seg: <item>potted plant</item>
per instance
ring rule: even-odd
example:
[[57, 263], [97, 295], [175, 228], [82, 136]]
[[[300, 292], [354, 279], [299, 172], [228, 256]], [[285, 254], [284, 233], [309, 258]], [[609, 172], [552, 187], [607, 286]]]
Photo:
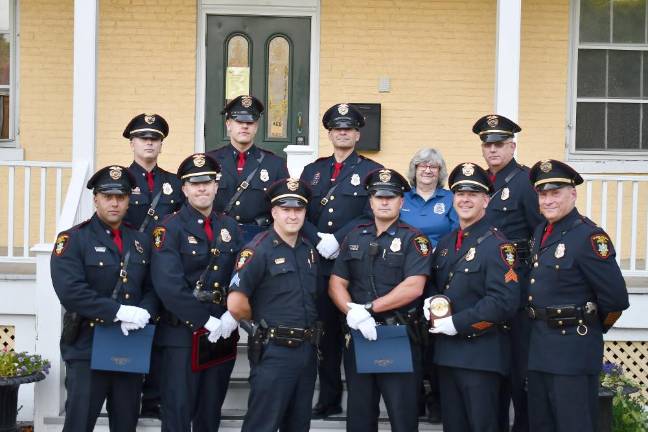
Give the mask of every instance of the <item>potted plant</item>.
[[600, 377], [600, 389], [599, 394], [600, 410], [599, 427], [602, 432], [610, 431], [619, 432], [648, 432], [648, 399], [642, 394], [643, 386], [624, 374], [623, 366], [606, 361], [603, 365]]
[[18, 389], [21, 384], [35, 382], [44, 379], [50, 368], [50, 363], [39, 355], [22, 352], [17, 353], [4, 348], [0, 353], [0, 431], [17, 431], [16, 418], [17, 420], [17, 403]]

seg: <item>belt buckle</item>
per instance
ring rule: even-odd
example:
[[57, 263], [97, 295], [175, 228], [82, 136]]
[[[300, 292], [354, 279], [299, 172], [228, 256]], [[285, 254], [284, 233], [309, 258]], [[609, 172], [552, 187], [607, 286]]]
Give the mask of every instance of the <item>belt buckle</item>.
[[223, 297], [221, 291], [219, 290], [214, 290], [213, 293], [213, 302], [217, 304], [221, 304], [222, 302]]
[[239, 187], [245, 190], [246, 189], [249, 187], [249, 183], [247, 181], [243, 181], [240, 185]]
[[126, 278], [127, 276], [127, 271], [123, 269], [121, 269], [119, 275], [122, 278]]
[[320, 202], [321, 205], [324, 206], [328, 203], [329, 199], [325, 197], [321, 199]]
[[155, 212], [155, 209], [151, 207], [147, 211], [147, 215], [150, 216], [154, 216]]

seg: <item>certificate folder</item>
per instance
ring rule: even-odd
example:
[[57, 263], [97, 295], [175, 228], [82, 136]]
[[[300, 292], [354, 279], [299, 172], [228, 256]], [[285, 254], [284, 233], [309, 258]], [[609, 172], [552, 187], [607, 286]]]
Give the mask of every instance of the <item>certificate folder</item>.
[[380, 325], [376, 327], [377, 333], [377, 340], [371, 341], [364, 338], [359, 330], [351, 330], [352, 334], [356, 363], [356, 368], [358, 373], [404, 373], [413, 372], [413, 368], [410, 343], [407, 331], [407, 327], [403, 325]]
[[151, 350], [155, 329], [155, 325], [147, 325], [142, 329], [130, 331], [128, 337], [122, 334], [120, 323], [108, 326], [95, 326], [93, 341], [91, 361], [91, 369], [99, 370], [146, 374], [149, 370]]

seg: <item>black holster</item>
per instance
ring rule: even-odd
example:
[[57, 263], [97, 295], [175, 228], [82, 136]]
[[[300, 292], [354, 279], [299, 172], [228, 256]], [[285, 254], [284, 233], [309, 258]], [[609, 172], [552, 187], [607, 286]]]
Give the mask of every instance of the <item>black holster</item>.
[[63, 324], [61, 338], [61, 342], [65, 344], [70, 345], [74, 343], [79, 336], [83, 319], [78, 313], [74, 312], [70, 312], [66, 311], [63, 317]]
[[248, 359], [251, 365], [253, 366], [259, 363], [262, 354], [268, 326], [265, 320], [261, 320], [259, 324], [255, 323], [254, 321], [241, 319], [239, 323], [241, 327], [248, 335], [247, 347], [248, 349]]

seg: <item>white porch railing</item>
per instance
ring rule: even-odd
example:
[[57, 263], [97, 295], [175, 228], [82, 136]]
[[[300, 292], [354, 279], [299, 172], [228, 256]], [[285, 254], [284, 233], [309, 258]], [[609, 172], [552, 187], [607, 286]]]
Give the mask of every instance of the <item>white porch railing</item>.
[[616, 258], [625, 276], [639, 276], [648, 277], [648, 176], [589, 175], [583, 175], [585, 182], [585, 214], [604, 229], [612, 238], [617, 254]]
[[[47, 236], [52, 236], [58, 223], [63, 201], [63, 193], [64, 183], [68, 181], [71, 163], [67, 162], [5, 161], [0, 161], [0, 189], [0, 196], [6, 197], [5, 205], [6, 213], [6, 231], [0, 237], [0, 262], [35, 262], [36, 258], [30, 254], [30, 247], [37, 243], [45, 243], [52, 240]], [[32, 208], [37, 207], [36, 220], [31, 220]], [[22, 222], [22, 228], [15, 229]]]

